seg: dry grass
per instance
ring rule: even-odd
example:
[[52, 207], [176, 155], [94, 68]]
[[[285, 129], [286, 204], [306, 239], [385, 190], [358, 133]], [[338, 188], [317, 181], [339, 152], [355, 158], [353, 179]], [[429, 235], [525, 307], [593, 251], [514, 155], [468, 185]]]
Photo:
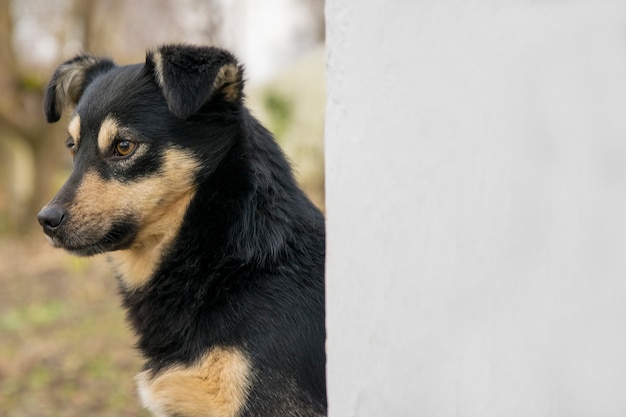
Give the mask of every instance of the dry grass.
[[132, 379], [140, 370], [142, 360], [133, 348], [134, 337], [126, 325], [116, 292], [116, 283], [103, 259], [78, 260], [48, 246], [42, 236], [24, 241], [0, 241], [0, 390], [0, 415], [8, 417], [60, 416], [66, 417], [91, 415], [106, 416], [132, 416], [149, 415], [140, 409]]

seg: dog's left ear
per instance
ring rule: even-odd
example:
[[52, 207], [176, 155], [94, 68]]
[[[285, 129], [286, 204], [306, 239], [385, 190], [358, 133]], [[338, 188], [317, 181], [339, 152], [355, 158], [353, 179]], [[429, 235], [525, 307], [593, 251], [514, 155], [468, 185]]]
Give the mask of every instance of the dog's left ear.
[[155, 78], [162, 90], [171, 112], [175, 115], [184, 119], [196, 113], [203, 106], [211, 100], [220, 99], [235, 103], [241, 101], [243, 96], [243, 69], [234, 56], [227, 51], [218, 48], [183, 45], [165, 45], [154, 51], [148, 51], [146, 59], [146, 68]]
[[95, 57], [87, 54], [83, 54], [75, 57], [59, 66], [53, 75], [47, 88], [44, 103], [44, 108], [47, 120], [50, 123], [58, 121], [64, 108], [69, 106], [74, 107], [76, 106], [86, 88], [94, 79], [115, 67], [114, 62], [107, 58]]

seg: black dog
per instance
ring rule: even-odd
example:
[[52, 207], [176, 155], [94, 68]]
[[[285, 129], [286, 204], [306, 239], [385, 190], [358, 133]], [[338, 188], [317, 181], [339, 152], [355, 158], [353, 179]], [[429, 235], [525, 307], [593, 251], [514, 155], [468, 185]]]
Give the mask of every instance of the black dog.
[[296, 185], [289, 166], [271, 134], [248, 112], [243, 102], [243, 70], [233, 55], [218, 48], [168, 45], [148, 53], [145, 64], [117, 66], [110, 60], [83, 54], [61, 65], [52, 76], [44, 104], [48, 122], [58, 121], [63, 107], [74, 107], [67, 145], [74, 157], [74, 171], [59, 192], [37, 217], [53, 244], [81, 257], [106, 252], [117, 276], [128, 318], [138, 335], [138, 347], [147, 360], [144, 371], [137, 377], [140, 396], [146, 407], [159, 416], [317, 416], [326, 414], [325, 370], [324, 275], [325, 237], [323, 216]]

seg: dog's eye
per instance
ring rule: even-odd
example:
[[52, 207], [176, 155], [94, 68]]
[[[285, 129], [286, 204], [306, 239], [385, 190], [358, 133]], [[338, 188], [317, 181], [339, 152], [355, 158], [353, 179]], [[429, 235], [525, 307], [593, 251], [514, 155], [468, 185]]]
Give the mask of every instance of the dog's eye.
[[116, 142], [114, 150], [116, 156], [127, 156], [131, 154], [135, 149], [137, 145], [135, 144], [137, 143], [127, 140], [121, 140], [117, 142]]
[[66, 146], [70, 151], [73, 155], [75, 152], [75, 144], [74, 140], [70, 137], [66, 140]]

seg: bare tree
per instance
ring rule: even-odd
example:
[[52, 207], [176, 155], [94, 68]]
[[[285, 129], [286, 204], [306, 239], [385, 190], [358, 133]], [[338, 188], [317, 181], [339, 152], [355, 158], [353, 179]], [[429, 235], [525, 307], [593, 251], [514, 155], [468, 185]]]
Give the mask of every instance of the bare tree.
[[[0, 89], [2, 93], [0, 97], [0, 139], [5, 148], [10, 149], [9, 140], [16, 141], [32, 156], [36, 166], [40, 169], [47, 170], [50, 160], [43, 157], [46, 151], [48, 141], [44, 140], [43, 120], [40, 109], [38, 114], [30, 113], [33, 101], [41, 103], [42, 87], [25, 75], [20, 66], [14, 48], [14, 22], [10, 0], [0, 0]], [[22, 199], [15, 188], [11, 187], [7, 197], [7, 209], [16, 222], [12, 226], [19, 229], [23, 224], [26, 217], [34, 211], [34, 202], [32, 198]], [[34, 172], [35, 183], [30, 197], [43, 194], [42, 189], [49, 185], [50, 176]], [[16, 175], [22, 175], [17, 169], [13, 172], [5, 174], [4, 180], [10, 186], [16, 179]], [[6, 156], [4, 166], [9, 166]]]
[[325, 0], [306, 0], [306, 6], [311, 16], [313, 28], [313, 35], [316, 41], [320, 43], [325, 41]]
[[[5, 171], [2, 176], [5, 192], [5, 200], [4, 209], [10, 217], [11, 221], [5, 223], [5, 228], [15, 231], [22, 231], [35, 224], [34, 215], [42, 204], [48, 199], [54, 186], [54, 174], [64, 162], [60, 155], [62, 127], [48, 127], [43, 116], [43, 100], [46, 78], [42, 69], [29, 66], [22, 58], [26, 51], [16, 49], [16, 11], [13, 3], [9, 0], [0, 0], [0, 88], [2, 92], [0, 96], [0, 144], [6, 152], [2, 152]], [[80, 29], [78, 42], [85, 47], [89, 47], [93, 39], [91, 30], [96, 0], [73, 0], [67, 22]], [[68, 33], [61, 31], [56, 32], [63, 37], [58, 41], [67, 41]], [[75, 31], [69, 36], [76, 36]]]

